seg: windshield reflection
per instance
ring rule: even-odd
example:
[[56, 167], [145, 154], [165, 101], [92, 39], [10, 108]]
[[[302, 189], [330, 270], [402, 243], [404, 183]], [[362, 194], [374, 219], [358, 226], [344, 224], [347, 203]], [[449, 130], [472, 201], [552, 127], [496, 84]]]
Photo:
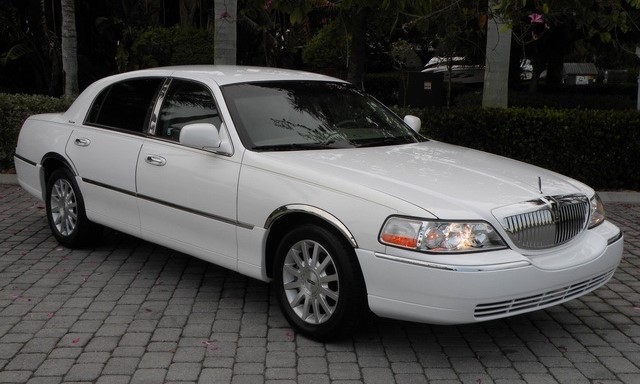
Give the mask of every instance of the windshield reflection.
[[356, 90], [348, 84], [327, 82], [280, 81], [229, 85], [222, 88], [226, 102], [243, 143], [247, 148], [257, 150], [292, 150], [338, 148], [406, 144], [424, 140], [378, 102]]

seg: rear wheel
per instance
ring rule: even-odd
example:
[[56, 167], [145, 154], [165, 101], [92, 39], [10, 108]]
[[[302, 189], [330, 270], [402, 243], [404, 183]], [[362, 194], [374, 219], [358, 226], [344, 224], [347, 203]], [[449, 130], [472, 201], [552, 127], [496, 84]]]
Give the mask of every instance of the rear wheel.
[[309, 337], [320, 340], [326, 340], [340, 337], [353, 331], [366, 311], [366, 294], [362, 275], [353, 250], [343, 239], [332, 231], [313, 225], [304, 225], [288, 233], [279, 244], [274, 262], [274, 283], [280, 307], [288, 321], [299, 331]]
[[46, 192], [46, 208], [49, 225], [54, 236], [63, 245], [73, 248], [85, 245], [94, 239], [99, 227], [88, 220], [86, 216], [83, 198], [72, 174], [67, 168], [61, 168], [52, 172], [47, 181]]

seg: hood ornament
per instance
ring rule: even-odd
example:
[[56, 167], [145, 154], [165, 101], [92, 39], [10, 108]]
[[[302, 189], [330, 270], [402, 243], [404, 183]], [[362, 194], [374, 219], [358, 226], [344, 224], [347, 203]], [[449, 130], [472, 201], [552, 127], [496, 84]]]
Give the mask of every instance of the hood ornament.
[[539, 193], [542, 194], [543, 194], [542, 187], [542, 181], [540, 175], [538, 178], [538, 185]]

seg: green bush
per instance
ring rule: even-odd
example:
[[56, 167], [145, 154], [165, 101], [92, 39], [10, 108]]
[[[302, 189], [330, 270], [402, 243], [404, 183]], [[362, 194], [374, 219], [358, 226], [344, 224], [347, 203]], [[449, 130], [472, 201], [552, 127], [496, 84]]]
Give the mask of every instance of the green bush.
[[[463, 107], [448, 109], [435, 108], [421, 109], [394, 108], [400, 116], [411, 114], [419, 116], [423, 122], [423, 130], [426, 135], [437, 140], [469, 147], [516, 159], [556, 171], [584, 182], [597, 189], [615, 190], [619, 189], [640, 190], [640, 113], [633, 111], [563, 110], [523, 108], [514, 108], [503, 110], [488, 110], [475, 107]], [[26, 118], [33, 114], [64, 111], [70, 105], [69, 101], [43, 96], [0, 94], [0, 170], [11, 167], [19, 129]]]
[[563, 87], [556, 89], [542, 90], [536, 94], [532, 94], [526, 91], [515, 90], [511, 90], [509, 96], [509, 105], [513, 107], [522, 107], [568, 109], [574, 109], [623, 110], [635, 109], [636, 105], [636, 93], [630, 94], [620, 87], [616, 87], [596, 84], [588, 86], [577, 86]]
[[435, 139], [477, 149], [516, 159], [561, 173], [581, 181], [597, 189], [617, 190], [621, 189], [640, 190], [640, 113], [633, 111], [608, 111], [573, 109], [569, 110], [514, 108], [503, 110], [491, 110], [473, 107], [449, 109], [396, 109], [399, 115], [413, 114], [422, 118], [424, 134]]
[[214, 35], [213, 31], [191, 28], [182, 28], [178, 26], [168, 27], [155, 27], [143, 29], [132, 29], [128, 31], [124, 43], [118, 46], [117, 61], [121, 71], [162, 66], [196, 64], [214, 64]]
[[[636, 108], [637, 86], [631, 87], [627, 85], [594, 84], [582, 86], [543, 86], [535, 93], [530, 93], [525, 86], [509, 90], [509, 107], [528, 108], [581, 109], [614, 110], [628, 110]], [[482, 105], [482, 86], [476, 89], [459, 87], [454, 92], [453, 105], [460, 107], [477, 106]]]
[[346, 36], [344, 27], [340, 21], [333, 21], [322, 28], [307, 44], [302, 51], [302, 59], [305, 64], [312, 68], [343, 68], [347, 66], [348, 49], [349, 37]]
[[13, 156], [17, 142], [17, 138], [20, 128], [27, 117], [34, 114], [56, 112], [61, 112], [67, 109], [71, 102], [62, 99], [39, 95], [9, 94], [4, 94], [0, 93], [0, 126], [0, 169], [5, 169], [13, 166]]

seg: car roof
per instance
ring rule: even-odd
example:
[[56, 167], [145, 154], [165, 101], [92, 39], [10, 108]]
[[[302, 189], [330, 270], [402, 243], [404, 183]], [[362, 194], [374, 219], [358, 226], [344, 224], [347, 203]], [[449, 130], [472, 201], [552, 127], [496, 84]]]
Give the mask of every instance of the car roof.
[[273, 81], [318, 81], [345, 82], [339, 79], [320, 74], [295, 70], [276, 68], [244, 66], [216, 65], [189, 65], [185, 66], [173, 66], [152, 68], [132, 71], [106, 77], [98, 80], [85, 89], [82, 93], [64, 114], [65, 121], [83, 121], [89, 105], [100, 91], [105, 87], [116, 82], [129, 79], [149, 77], [178, 77], [202, 81], [213, 81], [220, 86], [250, 82]]
[[296, 70], [265, 67], [222, 65], [187, 65], [183, 66], [174, 66], [153, 68], [134, 71], [121, 74], [115, 76], [123, 80], [127, 78], [146, 76], [166, 76], [185, 77], [212, 80], [221, 86], [231, 84], [261, 81], [294, 80], [321, 81], [337, 81], [342, 82], [342, 80], [320, 74]]

